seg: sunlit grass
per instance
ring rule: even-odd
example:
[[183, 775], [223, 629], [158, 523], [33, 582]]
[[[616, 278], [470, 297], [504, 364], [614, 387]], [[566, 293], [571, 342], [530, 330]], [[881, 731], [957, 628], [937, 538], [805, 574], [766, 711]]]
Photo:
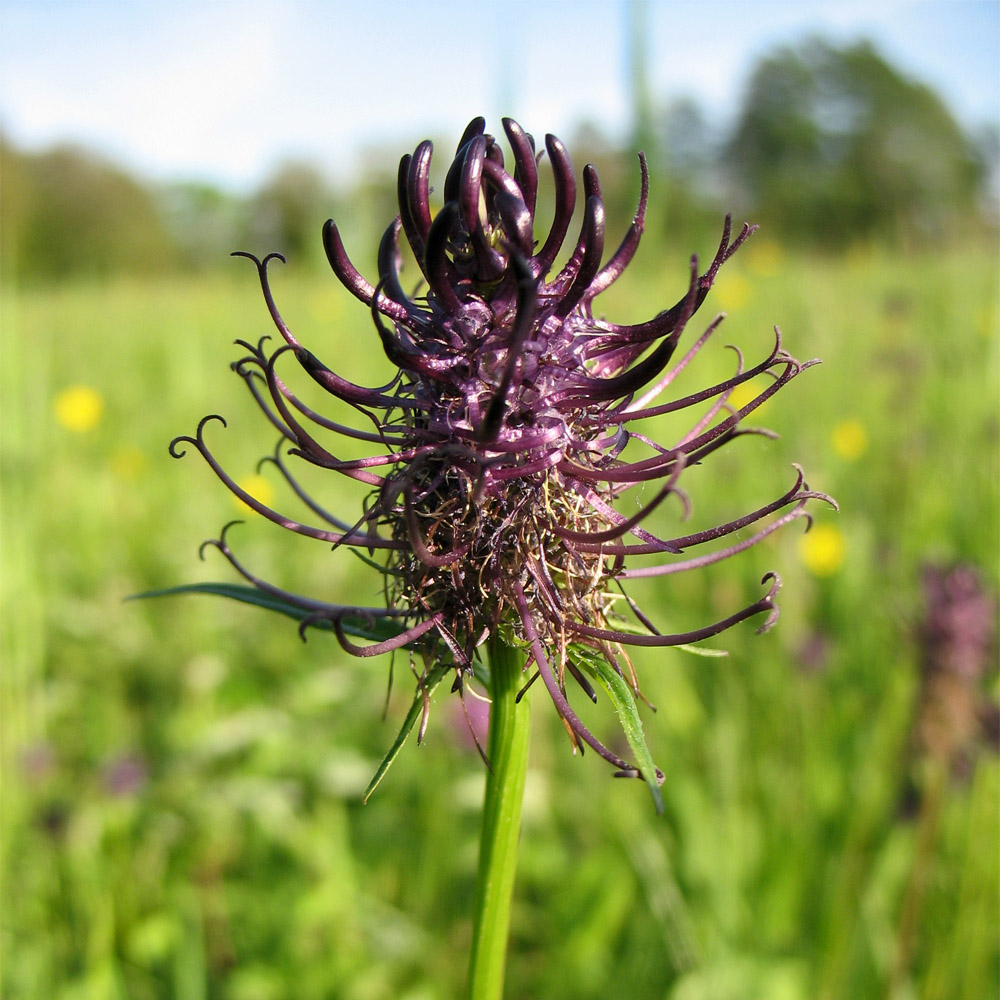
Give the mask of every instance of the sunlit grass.
[[[2, 384], [3, 544], [3, 997], [8, 998], [445, 998], [458, 995], [464, 973], [482, 771], [453, 698], [436, 698], [426, 746], [407, 749], [367, 807], [358, 800], [413, 694], [412, 674], [399, 657], [384, 722], [387, 664], [348, 662], [328, 635], [301, 644], [290, 622], [206, 598], [122, 604], [127, 594], [195, 579], [232, 579], [222, 559], [197, 560], [197, 545], [236, 515], [246, 520], [230, 540], [261, 575], [325, 599], [378, 601], [379, 583], [362, 563], [239, 512], [194, 453], [173, 462], [165, 446], [213, 410], [229, 421], [210, 428], [212, 446], [252, 494], [283, 509], [295, 502], [268, 466], [256, 467], [276, 442], [228, 366], [240, 353], [231, 343], [271, 332], [253, 273], [234, 264], [231, 277], [4, 292]], [[559, 723], [540, 712], [532, 750], [509, 979], [510, 996], [703, 998], [884, 996], [893, 977], [916, 858], [924, 886], [901, 996], [976, 997], [997, 994], [997, 868], [997, 843], [997, 760], [978, 754], [967, 777], [948, 785], [929, 853], [907, 806], [924, 773], [912, 753], [913, 699], [919, 680], [922, 565], [969, 561], [997, 586], [997, 292], [994, 262], [977, 255], [899, 261], [871, 252], [843, 260], [800, 260], [773, 244], [751, 245], [705, 308], [731, 314], [699, 362], [698, 382], [733, 370], [735, 343], [750, 361], [768, 349], [777, 322], [793, 355], [825, 359], [775, 398], [760, 419], [782, 439], [743, 438], [688, 474], [696, 527], [770, 498], [802, 461], [811, 486], [838, 496], [841, 514], [817, 507], [812, 532], [795, 527], [744, 558], [700, 575], [647, 586], [640, 597], [664, 624], [690, 627], [754, 594], [764, 571], [779, 568], [786, 582], [779, 628], [758, 638], [750, 627], [726, 635], [727, 659], [705, 659], [671, 651], [637, 656], [650, 746], [666, 772], [666, 818], [657, 820], [637, 784], [611, 781], [594, 760], [573, 758]], [[357, 382], [387, 378], [366, 311], [335, 283], [287, 270], [274, 280], [285, 317], [317, 355]], [[602, 308], [610, 317], [639, 321], [677, 298], [668, 262], [684, 257], [651, 245]], [[336, 513], [357, 514], [365, 492], [311, 469], [310, 492]], [[579, 710], [609, 740], [617, 725], [604, 704]], [[679, 508], [663, 505], [663, 524], [677, 526]]]

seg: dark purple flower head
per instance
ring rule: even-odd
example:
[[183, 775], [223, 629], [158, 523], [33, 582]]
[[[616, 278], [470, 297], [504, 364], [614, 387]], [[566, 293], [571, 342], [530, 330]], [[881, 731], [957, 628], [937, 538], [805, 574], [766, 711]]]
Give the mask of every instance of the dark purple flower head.
[[[573, 712], [566, 693], [567, 672], [593, 697], [581, 664], [596, 654], [635, 686], [626, 646], [673, 646], [709, 637], [750, 616], [764, 615], [764, 631], [777, 617], [778, 576], [769, 573], [762, 598], [720, 621], [682, 634], [663, 635], [624, 592], [629, 579], [695, 570], [749, 548], [784, 524], [807, 515], [806, 502], [824, 495], [809, 491], [800, 472], [784, 495], [734, 521], [681, 537], [661, 538], [642, 528], [644, 517], [673, 493], [688, 508], [679, 483], [684, 470], [743, 433], [741, 421], [806, 367], [783, 351], [778, 335], [768, 357], [705, 389], [678, 399], [664, 394], [721, 323], [719, 315], [675, 362], [681, 336], [724, 263], [754, 231], [746, 224], [734, 239], [728, 217], [718, 251], [704, 272], [692, 257], [688, 289], [678, 302], [643, 324], [623, 326], [593, 316], [593, 300], [620, 276], [638, 248], [646, 211], [649, 174], [640, 153], [641, 195], [633, 221], [617, 249], [605, 257], [605, 214], [597, 172], [590, 164], [583, 171], [584, 217], [571, 255], [559, 271], [553, 268], [570, 228], [578, 191], [568, 152], [554, 135], [544, 140], [555, 183], [554, 216], [545, 239], [535, 236], [539, 154], [532, 138], [510, 119], [502, 121], [513, 159], [512, 167], [480, 117], [468, 125], [443, 184], [443, 207], [432, 213], [430, 193], [431, 142], [424, 142], [399, 162], [399, 215], [386, 230], [378, 252], [378, 282], [373, 285], [352, 266], [333, 221], [322, 232], [327, 256], [339, 280], [370, 309], [383, 350], [399, 373], [388, 385], [368, 389], [339, 376], [299, 342], [280, 316], [268, 286], [267, 259], [255, 260], [267, 305], [284, 344], [272, 353], [241, 342], [249, 353], [234, 366], [288, 446], [286, 453], [358, 481], [372, 491], [358, 521], [339, 521], [299, 488], [280, 446], [274, 462], [323, 527], [290, 519], [254, 500], [223, 471], [199, 434], [175, 440], [193, 443], [231, 490], [258, 512], [289, 530], [384, 558], [388, 601], [381, 609], [328, 604], [280, 591], [253, 576], [238, 562], [223, 537], [214, 543], [253, 586], [298, 610], [305, 625], [330, 624], [346, 651], [364, 657], [404, 647], [423, 650], [426, 662], [454, 671], [457, 690], [473, 671], [480, 645], [496, 633], [523, 647], [527, 667], [541, 677], [576, 746], [584, 741], [626, 774], [637, 769], [597, 741]], [[360, 413], [357, 428], [334, 423], [302, 403], [276, 371], [289, 353], [310, 378]], [[633, 429], [640, 420], [693, 408], [690, 430], [678, 439], [658, 444]], [[407, 295], [399, 277], [399, 237], [406, 239], [423, 273], [420, 295]], [[372, 457], [345, 461], [327, 448], [331, 433], [372, 443]], [[727, 403], [734, 389], [764, 372], [772, 380], [739, 410]], [[644, 507], [629, 516], [615, 509], [624, 493], [652, 483]], [[359, 621], [384, 639], [358, 646]], [[703, 555], [688, 551], [729, 538]]]

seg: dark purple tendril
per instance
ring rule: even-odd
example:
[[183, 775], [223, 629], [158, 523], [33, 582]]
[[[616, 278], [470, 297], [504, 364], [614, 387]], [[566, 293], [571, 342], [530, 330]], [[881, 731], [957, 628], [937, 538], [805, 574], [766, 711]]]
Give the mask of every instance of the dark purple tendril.
[[[833, 499], [809, 489], [798, 466], [794, 484], [777, 499], [727, 523], [679, 537], [660, 538], [641, 524], [671, 494], [691, 509], [679, 482], [682, 472], [744, 433], [741, 421], [808, 366], [784, 352], [778, 330], [771, 353], [748, 369], [739, 353], [732, 377], [688, 396], [663, 396], [720, 325], [719, 315], [676, 363], [673, 358], [687, 325], [705, 300], [719, 270], [757, 228], [745, 224], [734, 238], [728, 215], [718, 249], [705, 271], [692, 256], [687, 289], [679, 301], [643, 324], [621, 326], [593, 316], [593, 299], [620, 277], [637, 250], [644, 227], [648, 193], [647, 161], [639, 153], [640, 201], [619, 247], [605, 258], [605, 212], [595, 168], [583, 172], [583, 218], [575, 244], [562, 268], [552, 273], [576, 209], [577, 185], [569, 154], [557, 137], [546, 135], [544, 147], [554, 175], [554, 215], [540, 246], [534, 232], [540, 156], [532, 137], [510, 118], [502, 120], [514, 163], [510, 173], [500, 146], [478, 117], [467, 127], [443, 184], [444, 205], [435, 213], [430, 205], [431, 142], [424, 142], [399, 162], [399, 214], [386, 230], [378, 252], [378, 281], [373, 285], [352, 266], [333, 220], [323, 228], [323, 243], [334, 274], [371, 312], [383, 350], [398, 372], [387, 385], [366, 388], [341, 377], [298, 341], [280, 315], [269, 285], [268, 266], [279, 254], [253, 260], [281, 347], [238, 342], [248, 353], [232, 366], [281, 438], [270, 462], [322, 527], [289, 518], [252, 497], [227, 474], [205, 443], [206, 416], [194, 437], [179, 437], [170, 446], [176, 458], [193, 445], [232, 492], [256, 512], [287, 529], [353, 551], [385, 573], [386, 607], [366, 608], [328, 604], [273, 587], [243, 568], [222, 534], [213, 544], [252, 586], [299, 609], [303, 626], [329, 625], [346, 652], [365, 657], [405, 647], [454, 666], [456, 691], [472, 673], [479, 646], [496, 631], [523, 648], [530, 682], [540, 676], [575, 745], [592, 747], [623, 775], [636, 776], [639, 770], [600, 743], [570, 707], [565, 682], [568, 673], [590, 699], [596, 695], [572, 655], [582, 648], [605, 658], [639, 692], [626, 647], [680, 645], [708, 638], [750, 617], [765, 615], [760, 632], [775, 624], [780, 579], [768, 573], [762, 598], [716, 623], [677, 634], [661, 634], [622, 588], [626, 580], [695, 570], [748, 549], [795, 518], [809, 524], [808, 501]], [[289, 467], [289, 455], [359, 482], [371, 489], [360, 518], [340, 520], [304, 491]], [[358, 412], [360, 427], [334, 422], [302, 403], [276, 371], [288, 353], [317, 385]], [[671, 444], [656, 443], [635, 428], [638, 421], [695, 407], [690, 430]], [[398, 623], [390, 638], [365, 645], [351, 641], [342, 626], [347, 619]], [[401, 235], [421, 269], [423, 294], [408, 296], [399, 275]], [[320, 442], [338, 436], [376, 446], [368, 458], [344, 460]], [[629, 516], [615, 508], [624, 494], [650, 482], [657, 490]], [[765, 374], [771, 381], [737, 410], [728, 401], [736, 387]], [[688, 551], [730, 538], [701, 555]]]

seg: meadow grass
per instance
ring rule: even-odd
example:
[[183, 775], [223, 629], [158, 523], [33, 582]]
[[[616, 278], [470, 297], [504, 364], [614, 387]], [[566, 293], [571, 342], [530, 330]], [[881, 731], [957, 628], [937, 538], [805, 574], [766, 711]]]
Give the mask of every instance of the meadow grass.
[[[248, 477], [275, 442], [227, 364], [240, 355], [231, 341], [271, 332], [251, 269], [234, 262], [231, 275], [4, 292], [3, 325], [2, 939], [4, 999], [432, 1000], [460, 996], [469, 944], [483, 768], [468, 740], [458, 703], [439, 689], [425, 746], [408, 746], [367, 806], [359, 798], [408, 707], [414, 683], [401, 659], [387, 704], [387, 663], [351, 661], [327, 634], [301, 644], [289, 621], [208, 597], [122, 603], [125, 595], [187, 581], [234, 578], [221, 558], [196, 561], [197, 544], [241, 512], [195, 454], [175, 463], [165, 445], [214, 410], [228, 418], [209, 438], [237, 477]], [[665, 778], [665, 817], [657, 818], [640, 783], [611, 780], [599, 760], [574, 758], [550, 705], [536, 705], [507, 982], [509, 997], [834, 1000], [850, 997], [988, 998], [998, 993], [998, 767], [994, 752], [974, 748], [960, 778], [920, 752], [913, 730], [920, 682], [923, 565], [968, 562], [997, 591], [997, 279], [995, 261], [977, 251], [908, 259], [869, 250], [838, 259], [797, 258], [760, 239], [727, 266], [706, 308], [731, 314], [689, 376], [704, 385], [733, 366], [732, 342], [752, 361], [766, 351], [776, 321], [792, 354], [825, 359], [768, 404], [758, 421], [781, 431], [780, 441], [746, 437], [685, 475], [698, 526], [764, 503], [793, 482], [792, 461], [803, 461], [811, 486], [837, 496], [842, 513], [816, 508], [815, 542], [796, 526], [733, 563], [641, 590], [640, 601], [665, 629], [694, 627], [757, 595], [761, 574], [779, 568], [785, 580], [782, 623], [764, 637], [745, 626], [714, 642], [731, 655], [710, 660], [667, 649], [635, 657], [645, 696], [659, 709], [645, 714], [646, 736]], [[330, 279], [288, 270], [273, 281], [287, 319], [319, 358], [359, 382], [388, 373], [365, 310]], [[230, 540], [260, 575], [317, 597], [378, 601], [377, 576], [359, 562], [246, 515]], [[613, 319], [638, 322], [673, 301], [682, 289], [684, 256], [650, 247], [601, 305]], [[362, 496], [321, 476], [311, 491], [349, 518]], [[579, 709], [602, 738], [616, 739], [609, 705]], [[280, 492], [265, 466], [255, 488]], [[997, 699], [995, 675], [982, 697]]]

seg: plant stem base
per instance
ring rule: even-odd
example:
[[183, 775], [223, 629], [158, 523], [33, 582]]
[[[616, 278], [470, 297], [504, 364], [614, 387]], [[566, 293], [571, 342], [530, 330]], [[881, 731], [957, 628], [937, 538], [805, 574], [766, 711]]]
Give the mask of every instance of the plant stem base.
[[491, 705], [487, 751], [491, 769], [487, 773], [469, 976], [469, 1000], [500, 1000], [502, 993], [527, 763], [529, 735], [529, 701], [527, 696], [518, 703], [514, 700], [520, 687], [524, 654], [495, 638], [490, 644], [490, 683]]

